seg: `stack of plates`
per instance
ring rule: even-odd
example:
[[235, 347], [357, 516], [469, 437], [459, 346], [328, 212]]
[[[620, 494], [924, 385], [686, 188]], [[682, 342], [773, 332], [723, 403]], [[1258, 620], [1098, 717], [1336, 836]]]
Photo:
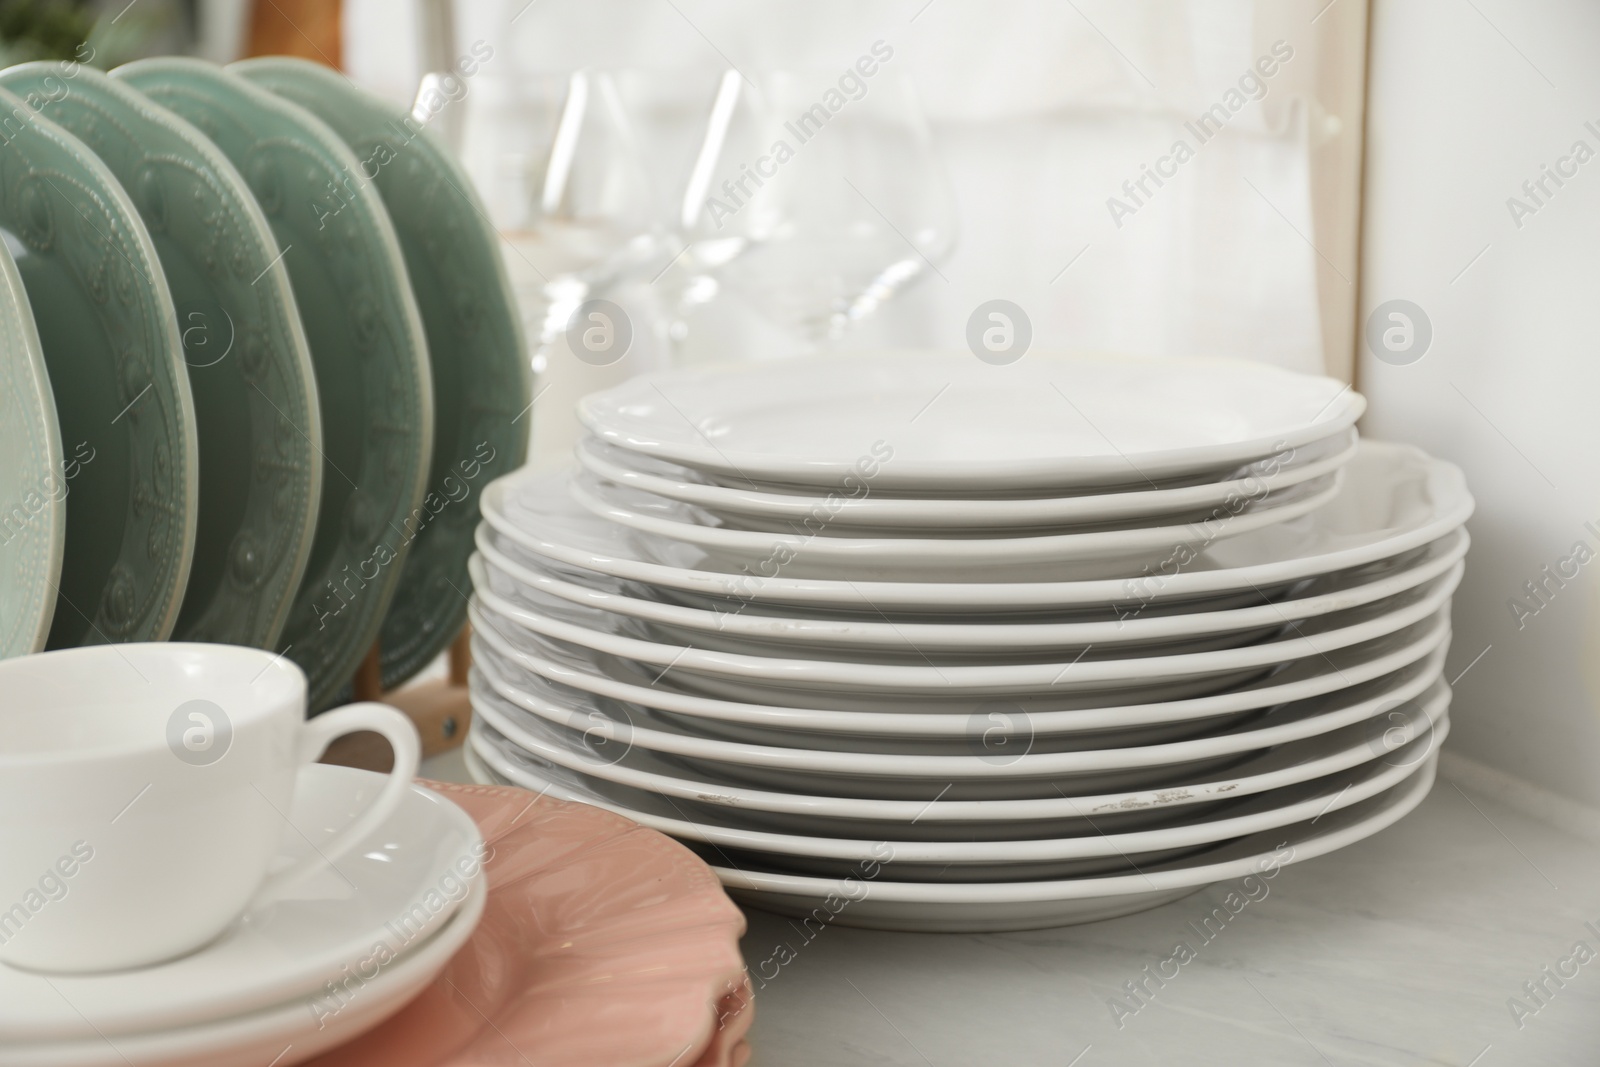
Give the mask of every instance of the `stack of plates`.
[[1363, 400], [1341, 384], [1249, 364], [1076, 358], [994, 366], [933, 354], [887, 354], [640, 379], [582, 402], [588, 437], [572, 471], [515, 473], [486, 489], [473, 569], [476, 662], [471, 757], [477, 774], [609, 808], [676, 836], [709, 859], [733, 894], [756, 905], [852, 924], [914, 929], [1009, 929], [1083, 921], [1141, 910], [1222, 879], [1273, 871], [1373, 834], [1414, 807], [1429, 789], [1450, 695], [1441, 674], [1472, 504], [1459, 470], [1406, 446], [1356, 440]]
[[255, 59], [226, 70], [194, 59], [141, 60], [107, 75], [74, 63], [35, 62], [0, 70], [0, 106], [17, 116], [19, 129], [0, 144], [0, 455], [0, 657], [93, 643], [179, 639], [282, 650], [308, 673], [315, 709], [333, 704], [363, 658], [381, 642], [383, 684], [391, 688], [424, 666], [459, 633], [478, 491], [523, 458], [529, 370], [495, 235], [458, 164], [407, 114], [324, 67], [292, 59]]

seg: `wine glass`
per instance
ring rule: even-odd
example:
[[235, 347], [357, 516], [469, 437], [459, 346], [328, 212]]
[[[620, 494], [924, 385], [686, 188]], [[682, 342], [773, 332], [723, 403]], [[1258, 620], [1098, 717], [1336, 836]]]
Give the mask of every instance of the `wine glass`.
[[938, 267], [956, 247], [956, 214], [953, 196], [910, 80], [880, 67], [873, 76], [772, 70], [748, 80], [733, 71], [723, 78], [696, 169], [684, 191], [680, 228], [705, 269], [775, 322], [817, 345], [838, 341], [853, 323], [873, 313], [885, 300]]

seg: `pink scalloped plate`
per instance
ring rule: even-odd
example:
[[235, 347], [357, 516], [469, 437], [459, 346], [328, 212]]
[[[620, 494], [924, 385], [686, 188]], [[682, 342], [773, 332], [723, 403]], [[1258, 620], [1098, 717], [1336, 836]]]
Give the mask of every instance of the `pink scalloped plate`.
[[755, 1011], [738, 944], [746, 923], [709, 868], [680, 844], [612, 813], [511, 788], [422, 782], [461, 806], [475, 820], [488, 843], [489, 898], [483, 920], [469, 941], [422, 994], [385, 1023], [357, 1040], [310, 1062], [316, 1067], [543, 1067], [741, 1067], [751, 1054], [745, 1039]]

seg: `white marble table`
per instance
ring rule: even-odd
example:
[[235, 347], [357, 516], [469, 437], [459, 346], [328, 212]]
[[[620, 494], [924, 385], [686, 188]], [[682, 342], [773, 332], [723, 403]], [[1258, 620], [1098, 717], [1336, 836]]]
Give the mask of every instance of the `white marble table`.
[[[752, 1067], [843, 1065], [1098, 1067], [1102, 1065], [1447, 1065], [1600, 1065], [1600, 848], [1442, 779], [1422, 807], [1395, 827], [1346, 851], [1283, 870], [1263, 899], [1249, 904], [1206, 942], [1195, 930], [1223, 897], [1217, 887], [1147, 913], [1086, 926], [1011, 934], [917, 935], [831, 927], [807, 936], [785, 918], [751, 910], [743, 951], [758, 990]], [[1183, 940], [1194, 956], [1160, 987], [1149, 977]], [[446, 760], [426, 769], [437, 776], [460, 777]], [[1136, 1003], [1123, 984], [1142, 981], [1148, 993]], [[1595, 953], [1592, 960], [1573, 950], [1579, 940]], [[1511, 997], [1526, 1007], [1514, 1018]]]

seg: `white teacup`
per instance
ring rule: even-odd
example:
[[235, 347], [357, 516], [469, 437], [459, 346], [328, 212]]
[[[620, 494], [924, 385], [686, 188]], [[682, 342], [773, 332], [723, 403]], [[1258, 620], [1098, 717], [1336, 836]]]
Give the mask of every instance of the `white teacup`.
[[[154, 643], [95, 646], [0, 660], [0, 962], [42, 971], [81, 972], [136, 968], [184, 955], [210, 942], [257, 899], [283, 890], [358, 843], [396, 809], [417, 771], [421, 742], [406, 716], [382, 704], [354, 704], [306, 720], [306, 678], [294, 663], [265, 651], [227, 645]], [[338, 736], [364, 729], [382, 733], [394, 747], [394, 770], [373, 805], [345, 827], [307, 863], [283, 871], [268, 871], [289, 826], [287, 817], [298, 772]]]

